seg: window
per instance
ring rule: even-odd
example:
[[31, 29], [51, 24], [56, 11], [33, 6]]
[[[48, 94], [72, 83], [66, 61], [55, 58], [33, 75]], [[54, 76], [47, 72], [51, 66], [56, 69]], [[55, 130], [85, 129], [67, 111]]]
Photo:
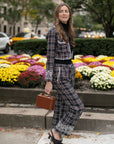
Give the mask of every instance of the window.
[[7, 33], [7, 27], [8, 26], [4, 25], [4, 33]]
[[8, 10], [10, 15], [12, 12], [12, 8], [8, 8], [10, 9]]
[[8, 8], [4, 7], [4, 12], [5, 16], [7, 13], [7, 9]]
[[15, 25], [13, 28], [13, 35], [15, 35]]
[[1, 23], [0, 25], [0, 32], [1, 30]]
[[12, 32], [12, 27], [10, 27], [9, 30], [9, 34], [13, 33]]
[[17, 30], [18, 34], [20, 31], [20, 27], [18, 27]]

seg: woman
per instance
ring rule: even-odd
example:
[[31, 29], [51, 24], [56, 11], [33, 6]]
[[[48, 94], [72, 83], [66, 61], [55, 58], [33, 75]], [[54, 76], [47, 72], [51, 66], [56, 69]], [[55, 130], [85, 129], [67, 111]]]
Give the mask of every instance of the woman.
[[55, 105], [51, 131], [49, 133], [49, 137], [51, 141], [51, 143], [58, 144], [62, 144], [62, 135], [66, 135], [69, 136], [73, 130], [74, 127], [77, 121], [82, 113], [84, 106], [82, 102], [75, 91], [74, 87], [73, 89], [74, 84], [75, 72], [75, 68], [71, 60], [73, 57], [73, 47], [75, 46], [74, 39], [74, 35], [72, 21], [72, 14], [70, 8], [67, 4], [64, 3], [57, 6], [54, 13], [54, 25], [49, 31], [47, 35], [47, 55], [46, 74], [45, 79], [46, 81], [45, 92], [49, 94], [52, 90], [52, 86], [56, 89], [57, 93]]

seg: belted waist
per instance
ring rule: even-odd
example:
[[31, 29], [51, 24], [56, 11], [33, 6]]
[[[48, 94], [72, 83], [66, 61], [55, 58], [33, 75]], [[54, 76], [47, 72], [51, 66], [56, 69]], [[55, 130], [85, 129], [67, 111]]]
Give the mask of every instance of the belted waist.
[[65, 60], [61, 60], [55, 59], [55, 63], [58, 64], [71, 64], [72, 63], [71, 59]]

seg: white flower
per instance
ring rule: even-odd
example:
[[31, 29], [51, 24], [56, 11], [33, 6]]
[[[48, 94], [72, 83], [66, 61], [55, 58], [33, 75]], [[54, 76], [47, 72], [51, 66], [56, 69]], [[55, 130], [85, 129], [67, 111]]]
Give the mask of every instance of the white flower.
[[32, 57], [28, 54], [22, 54], [22, 56], [30, 58]]
[[1, 64], [0, 65], [0, 69], [3, 68], [12, 66], [9, 64], [3, 63]]
[[41, 62], [46, 64], [47, 60], [47, 58], [41, 58], [36, 62]]
[[87, 77], [91, 77], [90, 76], [92, 70], [93, 69], [88, 67], [88, 66], [81, 66], [76, 69], [76, 70], [80, 72], [83, 76]]
[[75, 54], [74, 59], [79, 59], [84, 55], [76, 55]]
[[100, 59], [108, 56], [104, 55], [100, 55], [96, 57], [96, 59]]
[[107, 74], [110, 74], [111, 72], [110, 68], [103, 66], [96, 66], [98, 67], [94, 67], [91, 71], [91, 74], [90, 75], [92, 76], [98, 73], [99, 72], [103, 72]]
[[105, 72], [99, 72], [93, 76], [90, 80], [92, 87], [99, 89], [105, 90], [106, 89], [111, 89], [114, 85], [114, 78]]
[[20, 60], [28, 60], [30, 58], [28, 57], [22, 57], [24, 58], [20, 58]]

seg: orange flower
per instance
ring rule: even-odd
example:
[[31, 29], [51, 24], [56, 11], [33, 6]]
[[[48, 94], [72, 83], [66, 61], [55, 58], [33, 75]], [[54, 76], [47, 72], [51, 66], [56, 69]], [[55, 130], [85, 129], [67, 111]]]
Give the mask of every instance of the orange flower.
[[37, 62], [38, 65], [42, 66], [42, 67], [46, 65], [45, 63], [41, 62]]
[[75, 77], [77, 79], [78, 79], [82, 80], [83, 78], [81, 74], [81, 73], [76, 70]]

